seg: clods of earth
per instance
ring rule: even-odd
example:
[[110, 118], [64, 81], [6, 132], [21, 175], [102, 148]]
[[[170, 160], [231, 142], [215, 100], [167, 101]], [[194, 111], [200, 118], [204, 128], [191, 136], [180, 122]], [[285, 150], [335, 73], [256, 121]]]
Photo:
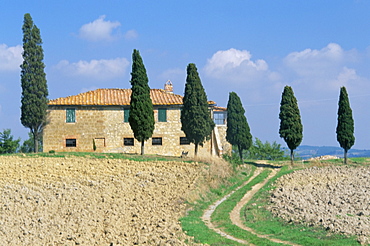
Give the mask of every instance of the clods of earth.
[[201, 165], [196, 163], [155, 161], [151, 162], [137, 162], [120, 159], [66, 158], [31, 158], [8, 156], [1, 156], [0, 161], [0, 241], [5, 245], [181, 245], [185, 245], [186, 235], [182, 232], [179, 220], [186, 210], [185, 199], [188, 193], [194, 190], [196, 181], [201, 174]]
[[296, 171], [290, 174], [280, 177], [276, 183], [276, 188], [271, 193], [271, 204], [268, 209], [276, 216], [283, 218], [284, 220], [296, 223], [303, 223], [312, 226], [322, 226], [331, 232], [340, 233], [348, 235], [356, 235], [361, 243], [368, 243], [370, 236], [370, 167], [329, 166], [329, 167], [319, 168], [315, 167], [303, 170]]

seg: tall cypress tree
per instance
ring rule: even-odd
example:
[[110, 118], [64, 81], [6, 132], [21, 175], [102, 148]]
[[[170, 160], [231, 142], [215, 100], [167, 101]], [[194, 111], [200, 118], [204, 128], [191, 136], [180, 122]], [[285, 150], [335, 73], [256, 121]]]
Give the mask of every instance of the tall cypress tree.
[[297, 101], [294, 95], [293, 90], [290, 86], [285, 86], [282, 96], [280, 107], [279, 120], [280, 118], [280, 127], [279, 131], [280, 137], [284, 139], [288, 146], [290, 150], [291, 159], [291, 163], [293, 166], [294, 159], [294, 155], [293, 151], [299, 146], [302, 140], [303, 136], [303, 126], [302, 126], [300, 114], [298, 106]]
[[354, 121], [352, 116], [352, 112], [349, 101], [348, 95], [345, 87], [341, 87], [340, 91], [340, 95], [338, 105], [338, 121], [336, 131], [337, 136], [337, 140], [340, 144], [340, 145], [344, 150], [344, 164], [347, 164], [347, 153], [349, 149], [353, 146], [355, 141], [354, 132]]
[[149, 139], [152, 135], [154, 130], [154, 124], [155, 126], [153, 107], [152, 101], [150, 97], [150, 88], [148, 84], [148, 79], [146, 71], [142, 59], [138, 50], [134, 49], [132, 57], [133, 61], [132, 65], [131, 80], [130, 82], [132, 86], [131, 90], [132, 90], [130, 105], [129, 122], [130, 126], [134, 133], [134, 137], [141, 143], [141, 155], [144, 155], [144, 142]]
[[252, 144], [252, 136], [250, 132], [250, 128], [245, 115], [245, 111], [242, 105], [241, 101], [239, 97], [234, 91], [229, 94], [229, 98], [227, 106], [227, 123], [226, 138], [229, 143], [237, 146], [240, 158], [242, 161], [243, 157], [242, 152], [250, 148]]
[[191, 62], [187, 67], [187, 75], [184, 95], [183, 102], [183, 107], [181, 113], [181, 119], [182, 127], [181, 129], [185, 134], [188, 141], [195, 144], [195, 157], [198, 152], [198, 145], [203, 146], [204, 141], [208, 140], [213, 129], [215, 124], [211, 118], [210, 113], [208, 107], [209, 107], [206, 94], [201, 82], [196, 66]]
[[22, 125], [30, 129], [31, 133], [33, 134], [34, 140], [35, 152], [38, 152], [38, 141], [41, 137], [43, 129], [46, 124], [46, 120], [48, 100], [47, 98], [48, 94], [46, 75], [44, 71], [45, 66], [43, 62], [44, 56], [42, 46], [42, 40], [40, 34], [40, 30], [34, 24], [30, 14], [24, 14], [24, 23], [22, 28], [23, 34], [23, 62], [21, 66], [21, 85], [22, 89], [21, 104], [21, 121]]

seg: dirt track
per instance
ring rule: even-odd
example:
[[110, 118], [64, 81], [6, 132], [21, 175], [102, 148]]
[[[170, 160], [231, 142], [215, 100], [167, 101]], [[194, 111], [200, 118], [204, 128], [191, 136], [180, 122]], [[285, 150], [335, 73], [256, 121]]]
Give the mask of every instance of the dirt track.
[[195, 188], [195, 184], [203, 169], [199, 164], [179, 162], [136, 162], [118, 159], [56, 158], [31, 158], [7, 157], [1, 156], [0, 161], [0, 241], [8, 245], [149, 245], [184, 245], [184, 240], [187, 236], [181, 230], [181, 226], [178, 221], [185, 211], [184, 198]]
[[[274, 168], [268, 177], [261, 182], [253, 186], [243, 197], [236, 205], [229, 215], [232, 223], [240, 228], [253, 234], [258, 237], [267, 239], [273, 242], [282, 244], [298, 246], [300, 245], [289, 242], [273, 238], [268, 235], [264, 235], [257, 232], [251, 228], [244, 225], [240, 216], [241, 210], [250, 200], [254, 195], [257, 192], [277, 173], [278, 169]], [[219, 205], [226, 200], [235, 192], [246, 185], [254, 179], [264, 168], [259, 167], [255, 172], [252, 177], [245, 182], [230, 193], [214, 203], [205, 210], [202, 217], [203, 222], [212, 230], [224, 237], [239, 243], [254, 246], [250, 242], [235, 237], [231, 235], [226, 233], [212, 223], [211, 218], [212, 214]]]

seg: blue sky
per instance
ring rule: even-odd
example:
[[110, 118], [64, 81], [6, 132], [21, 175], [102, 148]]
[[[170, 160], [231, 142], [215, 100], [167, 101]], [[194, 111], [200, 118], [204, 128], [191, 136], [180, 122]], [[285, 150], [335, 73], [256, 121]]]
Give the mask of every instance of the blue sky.
[[134, 48], [139, 50], [146, 66], [150, 88], [162, 88], [167, 79], [172, 81], [175, 93], [183, 95], [186, 76], [186, 66], [190, 63], [195, 63], [209, 99], [217, 102], [218, 106], [226, 106], [230, 91], [234, 91], [241, 97], [253, 136], [265, 141], [276, 141], [284, 146], [284, 142], [279, 136], [279, 106], [284, 85], [291, 85], [299, 104], [304, 130], [303, 145], [338, 146], [335, 131], [337, 120], [337, 109], [340, 87], [346, 86], [354, 116], [356, 141], [353, 148], [370, 149], [370, 1], [360, 0], [336, 1], [332, 0], [322, 1], [250, 1], [246, 0], [226, 1], [131, 1], [121, 0], [99, 1], [86, 0], [70, 1], [31, 1], [5, 0], [0, 9], [0, 130], [10, 128], [14, 136], [26, 140], [28, 130], [20, 124], [20, 70], [22, 46], [22, 28], [24, 13], [30, 13], [35, 24], [40, 28], [43, 45], [49, 94], [50, 99], [72, 95], [98, 88], [130, 88], [131, 55]]

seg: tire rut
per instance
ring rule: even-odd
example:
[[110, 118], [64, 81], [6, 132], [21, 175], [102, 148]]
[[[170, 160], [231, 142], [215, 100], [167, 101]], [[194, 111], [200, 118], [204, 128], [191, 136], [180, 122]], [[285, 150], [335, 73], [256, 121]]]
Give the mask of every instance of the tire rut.
[[[240, 213], [242, 208], [254, 195], [258, 191], [273, 177], [277, 174], [278, 168], [273, 168], [271, 173], [266, 179], [259, 183], [255, 185], [247, 192], [230, 213], [230, 218], [233, 224], [244, 230], [249, 232], [255, 235], [255, 236], [269, 240], [273, 242], [289, 245], [296, 246], [301, 246], [298, 244], [294, 244], [294, 243], [273, 238], [270, 237], [270, 235], [266, 235], [260, 234], [251, 228], [244, 225], [240, 217]], [[239, 243], [249, 245], [255, 245], [247, 241], [237, 238], [224, 232], [213, 224], [211, 220], [211, 217], [216, 208], [223, 202], [226, 200], [235, 192], [246, 185], [262, 172], [264, 168], [258, 167], [252, 176], [245, 182], [230, 193], [214, 203], [207, 208], [204, 212], [202, 218], [203, 222], [207, 225], [207, 227], [213, 230], [220, 235], [224, 237]]]

